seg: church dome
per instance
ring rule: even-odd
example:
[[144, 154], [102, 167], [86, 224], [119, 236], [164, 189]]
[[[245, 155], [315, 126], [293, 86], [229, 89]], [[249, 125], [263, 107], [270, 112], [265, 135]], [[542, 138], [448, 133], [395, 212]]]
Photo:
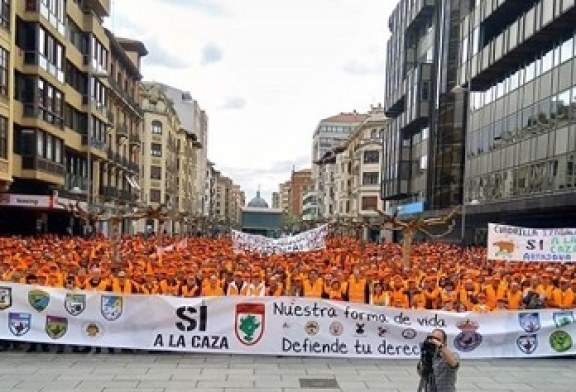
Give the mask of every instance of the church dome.
[[248, 203], [248, 207], [259, 208], [269, 208], [268, 204], [260, 195], [260, 191], [257, 191], [257, 193], [255, 197]]

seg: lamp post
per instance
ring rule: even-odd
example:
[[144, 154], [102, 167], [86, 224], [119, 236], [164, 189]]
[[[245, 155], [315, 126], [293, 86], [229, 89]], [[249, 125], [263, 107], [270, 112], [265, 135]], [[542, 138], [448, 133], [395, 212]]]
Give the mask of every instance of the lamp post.
[[466, 213], [466, 209], [467, 205], [472, 206], [479, 205], [480, 201], [475, 199], [471, 201], [470, 202], [470, 203], [463, 202], [461, 212], [461, 243], [464, 247], [466, 244], [466, 217], [467, 217]]

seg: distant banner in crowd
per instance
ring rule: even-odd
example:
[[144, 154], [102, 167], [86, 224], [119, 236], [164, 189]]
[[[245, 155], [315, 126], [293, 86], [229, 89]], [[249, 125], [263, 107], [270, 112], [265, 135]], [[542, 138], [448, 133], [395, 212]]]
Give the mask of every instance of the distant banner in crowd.
[[296, 235], [279, 238], [269, 238], [264, 236], [251, 234], [233, 230], [232, 233], [233, 244], [235, 250], [245, 250], [259, 252], [268, 254], [273, 253], [284, 253], [314, 251], [325, 248], [325, 241], [328, 231], [328, 225], [323, 225], [319, 227]]
[[312, 299], [281, 297], [230, 297], [186, 298], [72, 291], [16, 284], [2, 283], [0, 287], [0, 339], [63, 344], [187, 352], [208, 352], [234, 354], [291, 355], [302, 356], [355, 358], [417, 358], [420, 354], [420, 344], [434, 328], [443, 328], [448, 334], [450, 347], [465, 358], [484, 358], [576, 355], [573, 341], [576, 335], [573, 310], [506, 311], [487, 313], [451, 313], [439, 311], [408, 310]]
[[487, 256], [489, 260], [503, 260], [533, 262], [572, 262], [576, 261], [576, 229], [570, 228], [540, 229], [493, 224], [488, 224], [488, 235]]

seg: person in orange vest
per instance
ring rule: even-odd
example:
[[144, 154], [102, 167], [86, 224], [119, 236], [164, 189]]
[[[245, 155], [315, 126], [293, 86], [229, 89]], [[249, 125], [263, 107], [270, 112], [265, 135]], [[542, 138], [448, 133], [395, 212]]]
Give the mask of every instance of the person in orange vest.
[[218, 276], [215, 274], [213, 274], [209, 277], [208, 284], [202, 288], [202, 295], [208, 297], [220, 296], [224, 296], [224, 292], [223, 288], [218, 279]]
[[553, 298], [553, 302], [556, 307], [564, 309], [568, 309], [572, 308], [574, 300], [574, 293], [570, 286], [570, 281], [566, 278], [562, 277], [560, 280], [560, 287], [554, 290], [552, 296]]
[[197, 278], [193, 276], [189, 276], [185, 281], [180, 287], [180, 293], [182, 297], [190, 298], [194, 297], [198, 297], [202, 295], [202, 288], [198, 283]]
[[424, 302], [423, 304], [423, 308], [428, 309], [439, 309], [441, 302], [441, 289], [438, 287], [436, 277], [430, 277], [425, 279], [423, 283], [423, 288], [422, 293]]
[[492, 310], [488, 304], [486, 303], [487, 299], [487, 298], [486, 294], [482, 292], [483, 293], [479, 293], [476, 297], [476, 303], [472, 306], [472, 311], [484, 313]]
[[520, 291], [520, 286], [518, 282], [513, 281], [510, 285], [510, 287], [506, 295], [506, 308], [510, 310], [520, 310], [523, 306], [523, 294], [521, 290]]
[[157, 280], [157, 278], [152, 275], [146, 275], [144, 279], [144, 282], [138, 286], [139, 293], [142, 294], [151, 295], [155, 295], [160, 294], [160, 289], [159, 284]]
[[85, 281], [83, 285], [83, 289], [89, 291], [109, 291], [110, 287], [110, 282], [106, 279], [102, 278], [101, 270], [98, 268], [93, 268], [89, 277]]
[[373, 284], [370, 296], [370, 304], [377, 306], [389, 306], [390, 302], [389, 292], [384, 291], [383, 287], [381, 283], [377, 281]]
[[406, 290], [402, 281], [402, 277], [398, 275], [394, 278], [393, 287], [390, 296], [390, 302], [391, 306], [401, 308], [409, 308], [410, 306], [409, 300], [406, 294]]
[[132, 294], [137, 292], [137, 289], [132, 281], [126, 277], [125, 271], [119, 271], [116, 279], [113, 279], [112, 286], [112, 292], [119, 294]]
[[245, 280], [244, 279], [243, 275], [240, 271], [236, 271], [234, 275], [234, 280], [229, 283], [226, 295], [229, 296], [248, 296], [250, 289], [250, 283]]
[[360, 303], [367, 303], [368, 293], [369, 295], [369, 289], [366, 278], [362, 277], [359, 267], [354, 267], [353, 272], [348, 281], [347, 293], [347, 297], [349, 302]]
[[344, 295], [341, 283], [338, 279], [332, 279], [332, 281], [329, 288], [328, 289], [327, 293], [328, 299], [337, 301], [341, 301], [344, 300]]
[[305, 297], [312, 298], [321, 298], [324, 294], [323, 285], [323, 281], [318, 276], [318, 270], [314, 269], [311, 269], [308, 275], [308, 279], [304, 280], [303, 285], [303, 293]]
[[271, 276], [268, 281], [268, 284], [266, 288], [266, 296], [271, 296], [278, 297], [284, 295], [282, 283], [278, 283], [278, 278], [275, 276]]
[[491, 309], [495, 309], [499, 300], [505, 298], [507, 292], [506, 287], [500, 280], [495, 277], [487, 277], [487, 284], [484, 288], [484, 292], [486, 295], [486, 303]]

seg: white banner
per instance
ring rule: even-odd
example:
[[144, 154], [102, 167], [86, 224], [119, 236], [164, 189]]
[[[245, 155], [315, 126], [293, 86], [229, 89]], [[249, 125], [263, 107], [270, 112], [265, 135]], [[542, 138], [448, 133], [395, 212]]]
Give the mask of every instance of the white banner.
[[0, 339], [93, 346], [195, 352], [359, 358], [414, 358], [420, 355], [419, 345], [434, 328], [443, 328], [448, 334], [450, 347], [465, 358], [485, 358], [576, 355], [573, 340], [576, 336], [573, 310], [508, 311], [487, 313], [451, 313], [439, 311], [422, 311], [360, 305], [343, 302], [284, 297], [229, 297], [187, 298], [135, 295], [120, 296], [112, 293], [84, 292], [4, 283], [0, 290]]
[[488, 226], [488, 237], [487, 252], [489, 260], [502, 260], [532, 262], [572, 262], [576, 261], [576, 229], [568, 228], [543, 229], [527, 228], [494, 224], [490, 223]]
[[233, 247], [236, 251], [245, 250], [269, 254], [272, 253], [280, 253], [303, 252], [318, 250], [325, 248], [325, 239], [328, 233], [328, 225], [322, 225], [320, 227], [291, 236], [279, 238], [270, 238], [260, 235], [255, 235], [234, 230], [232, 232]]

